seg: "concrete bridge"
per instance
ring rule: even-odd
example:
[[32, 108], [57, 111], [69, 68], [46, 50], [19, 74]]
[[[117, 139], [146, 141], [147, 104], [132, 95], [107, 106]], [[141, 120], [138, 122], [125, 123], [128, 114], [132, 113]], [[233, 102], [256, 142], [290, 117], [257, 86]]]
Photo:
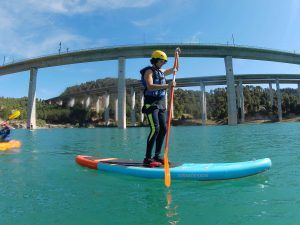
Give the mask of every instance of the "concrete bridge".
[[[238, 46], [216, 45], [186, 44], [155, 44], [153, 45], [147, 45], [125, 46], [106, 48], [100, 48], [47, 56], [35, 58], [12, 63], [0, 67], [0, 76], [23, 71], [30, 71], [30, 76], [28, 98], [29, 102], [28, 107], [28, 116], [27, 127], [34, 129], [36, 126], [35, 99], [36, 99], [36, 82], [38, 69], [48, 67], [87, 62], [110, 60], [118, 60], [118, 128], [126, 128], [126, 96], [125, 71], [126, 59], [131, 58], [148, 58], [152, 51], [158, 49], [165, 51], [168, 55], [172, 56], [176, 47], [180, 47], [182, 51], [181, 57], [203, 57], [224, 58], [224, 62], [226, 71], [226, 79], [228, 106], [228, 125], [237, 125], [237, 114], [234, 72], [232, 62], [232, 58], [269, 61], [296, 64], [300, 64], [300, 54], [285, 52], [274, 50]], [[276, 84], [279, 91], [279, 78], [275, 79], [272, 75], [268, 75], [270, 80], [276, 79]], [[202, 91], [204, 91], [204, 83], [201, 83]]]

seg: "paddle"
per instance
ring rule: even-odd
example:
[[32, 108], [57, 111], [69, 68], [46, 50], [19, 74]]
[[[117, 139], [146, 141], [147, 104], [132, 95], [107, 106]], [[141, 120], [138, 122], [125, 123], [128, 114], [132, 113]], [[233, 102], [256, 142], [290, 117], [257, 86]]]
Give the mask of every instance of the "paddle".
[[5, 123], [9, 120], [12, 120], [18, 118], [20, 115], [21, 114], [19, 110], [14, 111], [12, 114], [9, 115], [8, 119], [2, 122], [1, 124]]
[[[167, 129], [165, 145], [164, 154], [164, 169], [165, 179], [164, 179], [166, 188], [167, 187], [170, 187], [171, 183], [171, 178], [169, 164], [168, 156], [168, 152], [169, 140], [171, 123], [172, 115], [172, 111], [174, 92], [174, 86], [171, 86], [170, 93], [170, 98], [168, 106], [169, 111], [168, 109], [167, 125]], [[173, 81], [175, 81], [175, 76], [178, 69], [179, 64], [179, 60], [180, 48], [176, 48], [175, 53], [175, 57], [173, 69]]]
[[14, 111], [10, 116], [9, 114], [8, 120], [10, 120], [18, 118], [20, 115], [21, 114], [19, 110]]

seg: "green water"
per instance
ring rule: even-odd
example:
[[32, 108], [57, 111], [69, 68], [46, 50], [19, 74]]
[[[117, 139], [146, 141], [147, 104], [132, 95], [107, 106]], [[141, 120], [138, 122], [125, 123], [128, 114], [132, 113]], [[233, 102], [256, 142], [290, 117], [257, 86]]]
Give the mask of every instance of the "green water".
[[[108, 173], [103, 173], [78, 166], [74, 161], [74, 157], [79, 154], [107, 157], [142, 159], [144, 155], [144, 145], [149, 128], [132, 128], [121, 130], [115, 128], [83, 129], [49, 129], [32, 131], [22, 130], [13, 130], [14, 138], [23, 141], [23, 146], [19, 152], [0, 154], [0, 225], [34, 225], [56, 225], [60, 224], [69, 225], [114, 225], [118, 224], [127, 225], [137, 224], [146, 225], [173, 224], [188, 225], [192, 224], [213, 225], [224, 224], [283, 225], [300, 224], [300, 123], [276, 123], [276, 124], [228, 126], [194, 127], [172, 127], [170, 150], [170, 160], [178, 162], [232, 162], [271, 157], [273, 164], [271, 170], [255, 176], [234, 180], [208, 182], [186, 181], [174, 181], [168, 194], [162, 180], [152, 180]], [[173, 200], [168, 204], [166, 198], [169, 193]]]

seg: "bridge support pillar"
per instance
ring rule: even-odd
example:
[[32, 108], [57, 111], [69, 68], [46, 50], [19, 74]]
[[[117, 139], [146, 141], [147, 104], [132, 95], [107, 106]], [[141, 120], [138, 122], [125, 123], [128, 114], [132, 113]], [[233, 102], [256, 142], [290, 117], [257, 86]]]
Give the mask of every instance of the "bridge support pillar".
[[101, 102], [100, 97], [97, 97], [97, 100], [95, 104], [96, 104], [95, 107], [96, 105], [95, 109], [96, 107], [96, 113], [98, 114], [100, 111], [100, 106]]
[[126, 129], [126, 91], [125, 72], [125, 57], [120, 57], [118, 60], [118, 128], [125, 129]]
[[270, 103], [271, 107], [273, 107], [274, 103], [273, 91], [272, 87], [272, 83], [270, 81], [269, 85], [269, 89]]
[[131, 124], [132, 126], [136, 126], [136, 117], [135, 102], [135, 91], [133, 87], [131, 87]]
[[277, 96], [278, 102], [277, 100], [278, 114], [278, 120], [281, 121], [282, 121], [282, 98], [280, 88], [279, 80], [277, 78], [276, 81], [276, 86]]
[[[170, 93], [169, 91], [166, 91], [165, 98], [165, 107], [167, 111], [168, 109], [169, 104], [168, 106], [169, 99], [168, 96]], [[170, 111], [171, 109], [171, 117], [173, 120], [174, 116], [174, 110], [173, 103], [172, 103], [171, 107]]]
[[105, 125], [108, 126], [109, 124], [109, 106], [110, 96], [107, 92], [105, 95], [105, 100], [104, 115]]
[[237, 116], [236, 101], [235, 86], [232, 61], [232, 56], [226, 56], [224, 59], [225, 63], [226, 73], [227, 93], [228, 109], [228, 125], [237, 125]]
[[115, 122], [117, 125], [118, 121], [118, 98], [119, 97], [115, 96]]
[[75, 98], [71, 98], [68, 103], [68, 107], [74, 107], [75, 103]]
[[140, 102], [141, 107], [140, 110], [140, 121], [143, 125], [144, 119], [144, 114], [142, 113], [142, 109], [144, 105], [144, 95], [145, 94], [141, 93]]
[[86, 96], [85, 103], [85, 109], [88, 109], [90, 105], [91, 99], [89, 95], [87, 98]]
[[206, 101], [205, 86], [203, 82], [200, 83], [201, 93], [201, 102], [200, 100], [201, 104], [201, 113], [202, 111], [201, 115], [202, 125], [205, 126], [207, 121], [207, 108]]
[[29, 85], [28, 98], [27, 117], [27, 129], [36, 129], [36, 89], [37, 73], [38, 69], [36, 68], [31, 68], [30, 71], [30, 78]]
[[239, 95], [238, 97], [239, 101], [237, 102], [239, 102], [239, 106], [241, 118], [241, 121], [239, 122], [244, 123], [245, 121], [245, 116], [244, 101], [243, 87], [242, 80], [239, 80], [238, 91]]

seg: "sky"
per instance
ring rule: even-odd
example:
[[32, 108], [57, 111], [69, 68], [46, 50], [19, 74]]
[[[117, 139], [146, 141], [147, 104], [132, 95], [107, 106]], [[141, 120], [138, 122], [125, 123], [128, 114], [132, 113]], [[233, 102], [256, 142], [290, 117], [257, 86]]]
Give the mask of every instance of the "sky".
[[[0, 0], [0, 64], [57, 53], [61, 41], [61, 51], [76, 51], [82, 49], [126, 45], [166, 43], [233, 44], [295, 52], [300, 54], [300, 0], [294, 0], [159, 0], [42, 0]], [[117, 77], [117, 60], [78, 64], [38, 69], [36, 96], [41, 99], [48, 99], [59, 95], [69, 86], [107, 77]], [[180, 58], [181, 67], [176, 77], [184, 77], [225, 75], [224, 59], [219, 58]], [[233, 59], [233, 69], [235, 74], [275, 73], [287, 73], [300, 74], [300, 66], [262, 61]], [[22, 97], [28, 95], [29, 77], [29, 71], [8, 75], [0, 76], [1, 91], [0, 96], [9, 97]], [[132, 59], [126, 60], [126, 77], [139, 79], [139, 70], [149, 64], [149, 58], [143, 59]], [[172, 57], [168, 64], [172, 67]]]

